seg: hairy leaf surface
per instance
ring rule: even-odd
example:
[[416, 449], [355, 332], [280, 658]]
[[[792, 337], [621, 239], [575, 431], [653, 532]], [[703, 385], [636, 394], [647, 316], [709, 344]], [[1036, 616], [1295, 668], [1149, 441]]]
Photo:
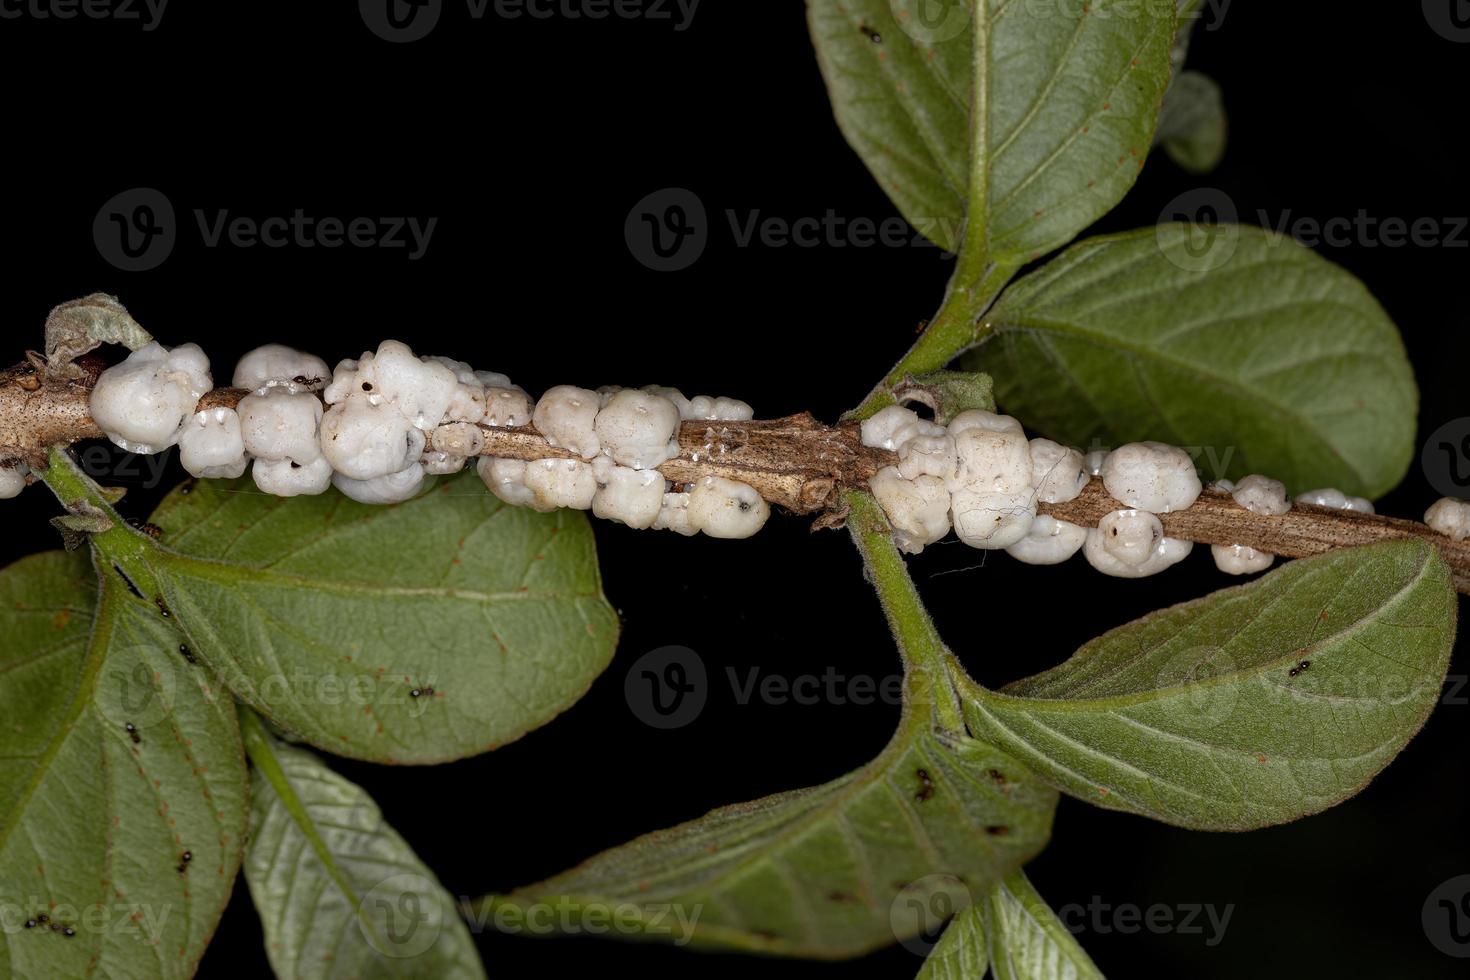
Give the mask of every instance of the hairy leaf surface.
[[246, 737], [253, 768], [251, 838], [244, 864], [245, 877], [262, 923], [269, 960], [278, 980], [368, 980], [372, 978], [423, 978], [427, 980], [475, 980], [486, 975], [455, 902], [383, 816], [376, 804], [361, 788], [329, 769], [316, 755], [271, 737], [258, 723], [246, 723]]
[[995, 692], [980, 688], [956, 669], [970, 729], [1071, 794], [1092, 803], [1195, 829], [1244, 830], [1292, 820], [1325, 809], [1354, 795], [1399, 753], [1433, 710], [1442, 689], [1455, 632], [1457, 601], [1447, 566], [1432, 545], [1416, 538], [1345, 550], [1289, 563], [1256, 581], [1152, 614], [1097, 638], [1058, 667]]
[[153, 516], [166, 542], [147, 558], [171, 608], [203, 657], [241, 698], [283, 728], [328, 751], [374, 761], [420, 763], [458, 758], [495, 748], [546, 722], [576, 701], [611, 659], [618, 631], [617, 616], [602, 596], [590, 527], [582, 514], [566, 511], [545, 515], [501, 504], [470, 472], [405, 503], [389, 506], [360, 505], [336, 493], [284, 499], [254, 492], [248, 481], [211, 481], [171, 495]]
[[1103, 975], [1022, 872], [1018, 871], [1005, 877], [987, 896], [984, 906], [984, 923], [989, 934], [994, 980], [1102, 980]]
[[0, 753], [0, 907], [7, 915], [0, 937], [0, 979], [61, 976], [190, 977], [229, 899], [244, 844], [247, 782], [233, 701], [201, 666], [191, 665], [178, 653], [183, 637], [151, 602], [132, 596], [118, 573], [105, 568], [100, 582], [82, 553], [49, 552], [21, 560], [0, 572], [0, 722], [5, 736]]
[[986, 320], [997, 334], [962, 360], [969, 368], [991, 373], [1002, 408], [1054, 439], [1086, 448], [1152, 438], [1197, 450], [1207, 479], [1261, 472], [1284, 481], [1292, 493], [1330, 485], [1356, 495], [1377, 497], [1398, 483], [1413, 454], [1418, 393], [1398, 330], [1356, 278], [1290, 239], [1235, 224], [1209, 228], [1173, 224], [1083, 241], [1005, 291]]
[[[901, 212], [923, 234], [945, 249], [958, 252], [967, 218], [993, 261], [1018, 264], [1064, 244], [1113, 207], [1133, 184], [1151, 144], [1157, 113], [1170, 77], [1170, 53], [1175, 37], [1175, 12], [1168, 3], [1138, 3], [1133, 0], [1061, 0], [1043, 3], [990, 0], [976, 11], [970, 0], [808, 0], [809, 26], [839, 128]], [[971, 114], [976, 106], [978, 122], [972, 139]]]

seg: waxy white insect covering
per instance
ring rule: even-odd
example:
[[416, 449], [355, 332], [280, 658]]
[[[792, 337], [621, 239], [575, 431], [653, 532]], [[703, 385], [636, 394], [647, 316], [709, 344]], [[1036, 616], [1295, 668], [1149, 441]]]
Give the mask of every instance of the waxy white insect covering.
[[1428, 508], [1424, 516], [1425, 523], [1433, 530], [1458, 541], [1470, 537], [1470, 504], [1458, 499], [1446, 497], [1438, 500]]
[[170, 350], [154, 341], [128, 355], [122, 362], [102, 371], [90, 396], [90, 415], [107, 437], [123, 449], [142, 454], [160, 453], [175, 444], [195, 412], [199, 398], [213, 387], [208, 358], [196, 344], [185, 344]]

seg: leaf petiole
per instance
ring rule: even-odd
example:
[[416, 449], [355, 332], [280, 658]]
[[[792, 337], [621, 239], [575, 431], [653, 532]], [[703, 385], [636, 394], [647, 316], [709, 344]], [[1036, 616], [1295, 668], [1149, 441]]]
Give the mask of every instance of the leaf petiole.
[[849, 508], [848, 525], [879, 598], [904, 664], [909, 696], [924, 699], [933, 706], [935, 721], [947, 731], [966, 732], [965, 725], [957, 693], [949, 675], [948, 652], [924, 606], [905, 564], [892, 541], [891, 530], [878, 504], [868, 494], [851, 491], [845, 496]]

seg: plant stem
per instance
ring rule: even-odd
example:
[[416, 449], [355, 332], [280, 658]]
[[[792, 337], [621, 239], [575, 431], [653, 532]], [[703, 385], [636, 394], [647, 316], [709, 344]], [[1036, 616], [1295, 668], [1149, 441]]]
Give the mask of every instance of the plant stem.
[[[863, 490], [874, 473], [899, 461], [891, 451], [862, 446], [856, 423], [826, 426], [805, 413], [783, 419], [740, 422], [686, 422], [680, 427], [680, 454], [657, 467], [664, 477], [677, 483], [692, 483], [711, 475], [748, 483], [767, 501], [798, 514], [824, 513], [817, 526], [838, 526], [846, 491]], [[1311, 556], [1339, 548], [1404, 537], [1421, 537], [1434, 543], [1451, 567], [1458, 590], [1470, 595], [1470, 541], [1456, 541], [1413, 521], [1300, 505], [1282, 517], [1262, 517], [1237, 506], [1229, 496], [1206, 491], [1191, 508], [1160, 516], [1167, 536], [1208, 544], [1239, 544], [1288, 558]], [[82, 505], [109, 518], [109, 529], [91, 536], [94, 543], [142, 588], [153, 580], [142, 558], [154, 543], [119, 520], [98, 486], [63, 451], [38, 449], [42, 435], [62, 444], [102, 435], [79, 409], [96, 374], [52, 386], [36, 386], [22, 366], [0, 374], [0, 421], [6, 417], [4, 406], [24, 407], [25, 431], [0, 428], [0, 437], [11, 436], [30, 448], [24, 457], [70, 511]], [[481, 427], [482, 455], [528, 460], [573, 455], [551, 445], [532, 427]], [[1040, 504], [1039, 512], [1083, 526], [1095, 526], [1104, 514], [1124, 507], [1109, 497], [1099, 480], [1093, 480], [1076, 500], [1063, 504]], [[218, 388], [202, 397], [200, 406], [232, 407], [246, 391]], [[916, 346], [911, 363], [917, 369], [931, 354]], [[430, 448], [446, 427], [429, 435]], [[7, 447], [0, 443], [0, 458], [6, 457]]]
[[933, 705], [939, 724], [948, 731], [965, 731], [962, 714], [946, 665], [947, 650], [924, 606], [902, 557], [894, 546], [886, 517], [872, 497], [864, 493], [849, 492], [844, 496], [849, 509], [848, 526], [876, 591], [903, 661], [907, 681], [913, 694]]
[[[1470, 594], [1470, 540], [1458, 541], [1436, 532], [1420, 522], [1296, 503], [1287, 514], [1276, 516], [1258, 515], [1239, 506], [1228, 493], [1206, 489], [1194, 504], [1184, 510], [1158, 515], [1166, 536], [1205, 544], [1244, 545], [1259, 551], [1290, 558], [1310, 557], [1337, 549], [1418, 536], [1436, 546], [1450, 567], [1458, 591]], [[1040, 504], [1037, 512], [1084, 527], [1096, 527], [1102, 516], [1126, 506], [1110, 497], [1100, 479], [1093, 479], [1076, 499], [1062, 504]]]
[[959, 263], [940, 309], [922, 335], [887, 375], [846, 418], [861, 420], [896, 402], [892, 391], [907, 378], [941, 370], [960, 354], [983, 340], [991, 328], [979, 322], [1017, 268], [1008, 264], [992, 264], [982, 256], [979, 262], [967, 260], [972, 250], [967, 246], [960, 256]]
[[51, 449], [48, 455], [48, 467], [37, 474], [72, 516], [84, 515], [97, 520], [97, 530], [87, 531], [90, 542], [107, 561], [121, 570], [129, 582], [146, 598], [158, 598], [161, 592], [146, 559], [156, 546], [148, 536], [128, 525], [117, 513], [99, 486], [80, 469], [67, 450], [58, 447]]

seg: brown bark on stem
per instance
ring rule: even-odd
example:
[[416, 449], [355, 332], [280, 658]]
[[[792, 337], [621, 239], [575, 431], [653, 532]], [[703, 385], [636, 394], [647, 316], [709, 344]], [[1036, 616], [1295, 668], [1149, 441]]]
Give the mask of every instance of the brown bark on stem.
[[[1339, 548], [1412, 537], [1422, 538], [1436, 545], [1451, 568], [1457, 590], [1470, 594], [1470, 541], [1456, 541], [1415, 521], [1301, 504], [1281, 516], [1261, 516], [1239, 506], [1228, 493], [1206, 489], [1191, 508], [1159, 516], [1166, 536], [1204, 544], [1243, 545], [1288, 558], [1308, 557]], [[1105, 514], [1127, 507], [1109, 496], [1100, 480], [1092, 480], [1077, 499], [1063, 504], [1040, 504], [1038, 512], [1082, 526], [1095, 527]]]
[[[841, 491], [851, 488], [864, 489], [874, 472], [898, 460], [892, 451], [862, 447], [857, 423], [826, 426], [804, 412], [783, 419], [740, 422], [685, 421], [679, 429], [679, 455], [657, 467], [667, 480], [688, 484], [713, 475], [739, 481], [754, 487], [767, 501], [798, 514], [819, 514], [818, 527], [841, 523]], [[1434, 543], [1450, 565], [1459, 591], [1470, 593], [1470, 541], [1454, 541], [1415, 521], [1302, 505], [1279, 517], [1259, 516], [1236, 505], [1230, 495], [1206, 490], [1190, 509], [1159, 516], [1167, 536], [1206, 544], [1243, 545], [1288, 558], [1313, 556], [1337, 548], [1419, 536]], [[86, 357], [82, 379], [48, 379], [38, 366], [25, 363], [0, 373], [0, 460], [19, 458], [34, 466], [43, 465], [47, 447], [103, 436], [88, 414], [88, 397], [102, 364]], [[534, 427], [481, 427], [484, 455], [527, 460], [574, 455], [550, 446]], [[1076, 500], [1063, 504], [1041, 504], [1038, 512], [1091, 528], [1108, 512], [1124, 508], [1094, 478]], [[220, 388], [205, 394], [198, 408], [234, 407], [247, 392], [242, 389]]]

